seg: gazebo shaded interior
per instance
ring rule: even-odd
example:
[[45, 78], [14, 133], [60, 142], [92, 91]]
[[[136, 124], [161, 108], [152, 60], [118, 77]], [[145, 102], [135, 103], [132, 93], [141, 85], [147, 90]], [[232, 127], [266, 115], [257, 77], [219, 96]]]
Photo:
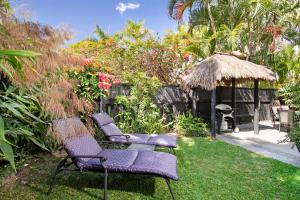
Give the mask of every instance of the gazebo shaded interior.
[[[224, 54], [216, 54], [208, 58], [195, 65], [193, 69], [186, 75], [183, 78], [182, 86], [184, 90], [188, 91], [193, 88], [197, 88], [199, 87], [209, 91], [211, 91], [211, 134], [214, 138], [216, 135], [216, 128], [215, 124], [216, 118], [216, 87], [221, 83], [228, 85], [231, 83], [232, 88], [231, 91], [231, 105], [234, 111], [236, 109], [236, 94], [235, 92], [236, 84], [249, 81], [254, 81], [254, 131], [257, 135], [259, 132], [259, 87], [259, 80], [274, 82], [277, 80], [276, 74], [269, 69], [264, 66], [255, 64], [251, 62], [240, 59], [232, 55]], [[234, 121], [236, 117], [234, 112]]]

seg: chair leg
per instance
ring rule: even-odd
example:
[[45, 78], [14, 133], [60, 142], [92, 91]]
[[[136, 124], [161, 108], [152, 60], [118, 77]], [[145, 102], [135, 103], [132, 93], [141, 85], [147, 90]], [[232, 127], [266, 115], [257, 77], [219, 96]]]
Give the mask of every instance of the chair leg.
[[166, 182], [172, 197], [172, 200], [175, 200], [175, 196], [172, 189], [170, 184], [170, 180], [167, 178], [165, 178], [165, 180]]
[[172, 151], [175, 156], [176, 154], [176, 153], [174, 149], [175, 148], [170, 148]]
[[51, 192], [53, 188], [54, 182], [57, 175], [59, 173], [62, 171], [63, 171], [64, 167], [67, 167], [71, 165], [69, 164], [70, 165], [66, 165], [66, 163], [68, 159], [68, 157], [65, 158], [61, 161], [60, 162], [57, 167], [55, 171], [53, 176], [52, 177], [50, 181], [50, 185], [48, 190], [46, 194], [47, 195], [49, 195]]
[[104, 200], [107, 200], [107, 186], [108, 182], [107, 184], [108, 180], [108, 176], [107, 169], [105, 169], [105, 174], [104, 172], [105, 177], [104, 180], [105, 178], [104, 183]]
[[48, 190], [46, 194], [49, 195], [51, 192], [52, 191], [55, 179], [58, 173], [62, 171], [60, 168], [60, 166], [57, 166], [56, 170], [50, 181], [50, 185]]

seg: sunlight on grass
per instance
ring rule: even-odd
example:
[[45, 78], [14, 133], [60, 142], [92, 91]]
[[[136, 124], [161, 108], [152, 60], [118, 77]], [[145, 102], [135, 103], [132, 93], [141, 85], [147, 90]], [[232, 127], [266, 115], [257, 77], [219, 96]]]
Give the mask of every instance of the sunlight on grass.
[[193, 138], [185, 137], [184, 138], [183, 136], [182, 141], [190, 147], [195, 145], [195, 142]]
[[260, 155], [252, 152], [251, 151], [250, 156], [254, 158], [261, 157], [263, 156]]
[[294, 179], [295, 181], [300, 183], [300, 175], [295, 175]]

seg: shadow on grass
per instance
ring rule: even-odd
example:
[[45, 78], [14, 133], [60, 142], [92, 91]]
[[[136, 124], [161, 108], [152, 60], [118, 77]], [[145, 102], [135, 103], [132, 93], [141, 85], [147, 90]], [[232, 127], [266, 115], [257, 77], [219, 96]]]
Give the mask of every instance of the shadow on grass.
[[[63, 188], [71, 188], [80, 192], [84, 193], [89, 196], [93, 198], [98, 198], [99, 196], [103, 197], [104, 185], [104, 175], [101, 173], [86, 172], [82, 173], [78, 172], [63, 172], [56, 176], [52, 192], [54, 192], [59, 186], [63, 186]], [[108, 181], [108, 193], [113, 190], [116, 190], [129, 192], [142, 194], [148, 196], [153, 196], [155, 192], [155, 177], [145, 176], [141, 175], [125, 174], [109, 174]], [[46, 196], [49, 187], [49, 183], [52, 175], [48, 174], [47, 178], [44, 184], [42, 184], [46, 187], [40, 187], [32, 185], [25, 185], [33, 191], [37, 192]], [[93, 189], [100, 190], [96, 193], [88, 190]]]

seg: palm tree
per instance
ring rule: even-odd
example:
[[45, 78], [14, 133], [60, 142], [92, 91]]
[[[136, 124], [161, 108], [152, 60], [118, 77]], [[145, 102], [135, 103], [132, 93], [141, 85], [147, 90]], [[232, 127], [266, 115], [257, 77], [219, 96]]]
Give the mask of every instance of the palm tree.
[[181, 22], [183, 17], [184, 12], [188, 9], [190, 12], [190, 18], [192, 18], [195, 13], [193, 12], [193, 8], [196, 8], [196, 12], [200, 11], [201, 12], [205, 12], [205, 10], [208, 14], [210, 24], [213, 34], [216, 34], [216, 27], [214, 18], [212, 14], [211, 8], [211, 4], [212, 0], [170, 0], [169, 3], [169, 14], [172, 18], [178, 20], [176, 21]]
[[96, 28], [94, 32], [99, 38], [99, 40], [105, 40], [109, 38], [109, 36], [101, 29], [99, 25], [96, 25]]

